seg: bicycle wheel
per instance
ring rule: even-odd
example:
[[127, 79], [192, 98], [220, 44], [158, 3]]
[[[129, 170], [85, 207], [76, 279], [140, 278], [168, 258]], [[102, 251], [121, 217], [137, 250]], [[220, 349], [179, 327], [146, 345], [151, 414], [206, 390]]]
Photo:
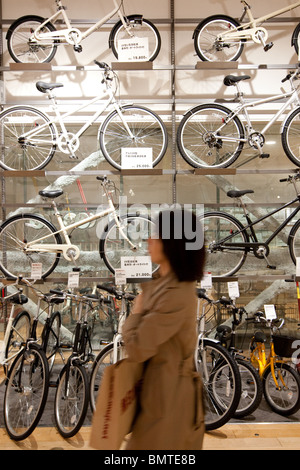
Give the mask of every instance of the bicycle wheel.
[[122, 359], [126, 357], [125, 347], [120, 345], [117, 348], [117, 356], [118, 357], [114, 358], [114, 346], [112, 342], [103, 348], [96, 358], [93, 365], [90, 382], [90, 394], [91, 408], [93, 413], [96, 408], [97, 398], [104, 372], [105, 368], [109, 365], [113, 364], [117, 361]]
[[247, 256], [247, 249], [243, 247], [233, 246], [226, 246], [226, 244], [232, 244], [247, 243], [248, 237], [243, 226], [236, 218], [228, 214], [220, 212], [206, 212], [201, 218], [203, 225], [206, 253], [206, 270], [216, 276], [224, 277], [233, 275], [241, 268], [245, 261]]
[[[57, 50], [57, 41], [50, 39], [44, 42], [38, 42], [35, 40], [30, 40], [34, 32], [45, 20], [41, 17], [33, 15], [27, 15], [29, 16], [22, 17], [15, 21], [10, 27], [6, 36], [8, 51], [13, 60], [18, 63], [41, 63], [50, 62], [53, 58]], [[45, 33], [52, 32], [56, 30], [54, 26], [51, 23], [47, 23], [40, 32]]]
[[23, 350], [16, 358], [10, 370], [4, 397], [4, 420], [6, 429], [11, 439], [18, 441], [25, 439], [31, 434], [37, 425], [42, 415], [47, 400], [49, 384], [49, 373], [47, 360], [43, 351], [39, 348], [32, 344], [29, 349]]
[[60, 338], [61, 318], [60, 314], [57, 310], [57, 312], [53, 312], [50, 319], [49, 326], [45, 326], [42, 334], [43, 348], [47, 358], [50, 372], [51, 372], [55, 359], [55, 355], [58, 349], [60, 342]]
[[[164, 123], [155, 113], [148, 109], [140, 106], [133, 106], [130, 105], [122, 107], [120, 115], [117, 111], [112, 112], [108, 116], [99, 129], [99, 138], [101, 151], [109, 163], [115, 168], [121, 170], [122, 168], [122, 149], [133, 149], [142, 151], [145, 149], [152, 149], [152, 166], [155, 167], [161, 160], [166, 152], [168, 144], [168, 135]], [[133, 136], [131, 137], [128, 132], [127, 126]], [[125, 128], [123, 121], [127, 124]]]
[[[121, 267], [121, 258], [126, 256], [133, 257], [148, 256], [148, 240], [151, 235], [154, 225], [150, 218], [136, 215], [125, 215], [120, 218], [120, 228], [113, 219], [105, 228], [100, 240], [99, 249], [100, 255], [109, 270], [114, 274], [116, 269]], [[152, 265], [152, 274], [159, 268], [157, 265]], [[123, 232], [126, 238], [125, 239], [122, 233]]]
[[297, 412], [300, 408], [300, 378], [298, 373], [290, 366], [288, 364], [276, 362], [274, 372], [280, 388], [276, 387], [272, 374], [271, 366], [267, 369], [263, 376], [263, 390], [266, 401], [273, 411], [284, 416], [288, 416]]
[[296, 165], [300, 168], [299, 138], [300, 140], [300, 108], [297, 108], [293, 113], [289, 115], [284, 125], [282, 135], [282, 145], [285, 152], [289, 159]]
[[231, 111], [225, 107], [215, 104], [197, 106], [184, 115], [180, 123], [177, 133], [177, 143], [181, 156], [192, 166], [198, 168], [224, 168], [230, 166], [238, 158], [242, 151], [244, 144], [241, 140], [245, 138], [244, 129], [242, 124], [237, 116], [230, 120]]
[[13, 322], [5, 352], [5, 358], [9, 360], [11, 358], [15, 357], [24, 343], [25, 343], [29, 336], [30, 332], [31, 321], [29, 313], [25, 311], [22, 311], [18, 313]]
[[[148, 20], [144, 19], [141, 15], [131, 15], [126, 18], [127, 24], [130, 28], [130, 33], [136, 38], [147, 38], [149, 47], [149, 61], [154, 61], [158, 55], [160, 51], [161, 47], [161, 38], [159, 32], [153, 23]], [[112, 31], [110, 35], [109, 41], [109, 45], [112, 49], [112, 52], [118, 60], [118, 44], [119, 40], [130, 39], [130, 37], [128, 33], [124, 27], [122, 22], [120, 20], [115, 26]]]
[[293, 33], [292, 38], [292, 45], [294, 46], [297, 56], [299, 56], [300, 32], [300, 24], [298, 24]]
[[[49, 118], [44, 114], [38, 110], [30, 107], [22, 106], [17, 106], [6, 110], [0, 114], [0, 138], [1, 142], [0, 165], [4, 170], [10, 170], [29, 171], [43, 169], [51, 160], [55, 152], [56, 131], [54, 126], [49, 123]], [[35, 132], [32, 136], [25, 136], [30, 132]]]
[[290, 253], [291, 258], [295, 265], [296, 265], [297, 261], [297, 258], [300, 257], [300, 220], [298, 220], [294, 225], [291, 230], [288, 240], [289, 251]]
[[45, 219], [36, 215], [24, 214], [7, 219], [0, 227], [0, 268], [4, 275], [8, 277], [16, 278], [21, 274], [26, 277], [30, 277], [32, 263], [42, 263], [42, 278], [44, 279], [54, 270], [58, 263], [60, 258], [60, 253], [36, 251], [27, 251], [26, 248], [28, 243], [41, 238], [46, 237], [44, 240], [39, 241], [39, 245], [48, 244], [62, 244], [61, 239], [54, 226]]
[[85, 419], [89, 402], [89, 387], [87, 374], [84, 368], [80, 364], [75, 361], [66, 365], [62, 370], [56, 392], [54, 405], [55, 409], [55, 420], [58, 431], [65, 438], [69, 438], [75, 435], [80, 429]]
[[258, 373], [254, 367], [248, 361], [239, 358], [235, 358], [238, 365], [241, 378], [241, 394], [239, 403], [234, 415], [235, 418], [242, 418], [251, 414], [257, 409], [261, 402], [263, 394], [263, 388], [261, 379]]
[[237, 21], [230, 17], [223, 15], [215, 15], [204, 20], [198, 25], [194, 33], [194, 44], [195, 50], [198, 56], [202, 61], [219, 62], [236, 61], [242, 54], [244, 46], [243, 41], [234, 39], [225, 41], [219, 40], [220, 35], [228, 33], [231, 31], [235, 31], [240, 25]]
[[235, 412], [239, 402], [241, 394], [241, 380], [237, 364], [225, 348], [215, 341], [205, 338], [204, 340], [200, 339], [197, 351], [197, 369], [202, 378], [205, 404], [205, 422], [207, 430], [213, 430], [219, 428], [229, 421]]

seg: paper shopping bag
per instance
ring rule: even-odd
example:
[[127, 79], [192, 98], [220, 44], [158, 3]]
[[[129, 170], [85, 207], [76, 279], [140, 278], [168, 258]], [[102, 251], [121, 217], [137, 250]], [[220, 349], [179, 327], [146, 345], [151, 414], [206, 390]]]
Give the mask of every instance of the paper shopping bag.
[[137, 412], [139, 390], [141, 386], [141, 380], [144, 368], [143, 363], [130, 362], [128, 359], [124, 359], [114, 364], [106, 367], [103, 376], [97, 399], [96, 408], [93, 416], [90, 442], [90, 446], [99, 450], [119, 450], [125, 436], [131, 431], [133, 422]]

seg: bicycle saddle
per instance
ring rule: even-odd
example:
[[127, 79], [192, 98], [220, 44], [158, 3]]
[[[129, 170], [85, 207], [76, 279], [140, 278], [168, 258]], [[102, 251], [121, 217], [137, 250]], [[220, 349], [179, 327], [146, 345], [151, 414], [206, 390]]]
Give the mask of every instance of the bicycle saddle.
[[231, 198], [238, 198], [246, 194], [251, 194], [255, 192], [252, 190], [244, 190], [240, 191], [236, 190], [231, 190], [227, 192], [227, 196]]
[[255, 332], [254, 337], [255, 342], [265, 343], [267, 339], [265, 334], [263, 332], [257, 331], [259, 332]]
[[36, 84], [36, 87], [40, 92], [45, 93], [49, 90], [53, 90], [54, 88], [63, 87], [64, 85], [60, 83], [47, 83], [40, 81], [39, 80]]
[[251, 77], [247, 75], [243, 76], [239, 76], [229, 75], [224, 78], [224, 85], [227, 86], [232, 86], [239, 82], [243, 80], [247, 80], [251, 78]]
[[9, 302], [18, 305], [22, 305], [28, 302], [28, 298], [25, 295], [21, 294], [22, 295], [18, 294], [15, 295], [9, 299]]
[[39, 195], [43, 197], [48, 198], [54, 199], [62, 195], [63, 193], [63, 191], [61, 190], [57, 190], [51, 191], [41, 190], [40, 192], [39, 190]]

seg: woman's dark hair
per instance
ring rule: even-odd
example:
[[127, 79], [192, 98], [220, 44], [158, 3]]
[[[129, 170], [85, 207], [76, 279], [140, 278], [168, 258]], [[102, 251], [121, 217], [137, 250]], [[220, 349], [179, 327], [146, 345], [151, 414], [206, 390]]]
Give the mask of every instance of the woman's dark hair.
[[168, 259], [174, 272], [180, 282], [189, 281], [200, 281], [203, 275], [205, 259], [205, 253], [203, 231], [202, 225], [195, 215], [190, 211], [179, 209], [161, 211], [157, 218], [158, 231], [157, 235], [162, 240], [164, 252]]

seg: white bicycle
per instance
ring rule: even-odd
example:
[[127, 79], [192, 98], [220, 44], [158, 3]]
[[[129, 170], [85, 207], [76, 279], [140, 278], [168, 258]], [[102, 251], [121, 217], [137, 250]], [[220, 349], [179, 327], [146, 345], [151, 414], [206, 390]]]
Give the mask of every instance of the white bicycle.
[[[5, 170], [38, 170], [44, 168], [52, 159], [57, 149], [71, 158], [76, 158], [76, 153], [80, 146], [80, 138], [86, 131], [109, 107], [113, 108], [99, 128], [97, 137], [100, 144], [100, 150], [108, 162], [118, 170], [122, 169], [122, 160], [124, 153], [128, 149], [143, 153], [146, 148], [152, 159], [152, 167], [156, 166], [164, 156], [168, 145], [168, 136], [166, 128], [159, 116], [145, 107], [133, 105], [122, 105], [115, 97], [119, 84], [117, 76], [106, 63], [95, 62], [103, 72], [102, 84], [104, 88], [103, 92], [93, 99], [62, 115], [57, 104], [53, 90], [64, 85], [57, 83], [46, 83], [39, 81], [36, 85], [39, 91], [47, 94], [56, 115], [52, 118], [32, 106], [15, 106], [7, 109], [0, 114], [0, 166]], [[102, 100], [106, 98], [104, 102], [99, 104], [98, 109], [94, 115], [86, 120], [85, 124], [75, 133], [68, 131], [65, 124], [69, 117]], [[117, 83], [114, 90], [112, 83]]]
[[[71, 22], [66, 12], [66, 7], [62, 4], [61, 0], [55, 0], [57, 7], [57, 12], [47, 19], [36, 15], [27, 15], [20, 18], [13, 22], [9, 28], [6, 36], [8, 49], [10, 55], [15, 62], [28, 63], [41, 63], [50, 62], [54, 57], [57, 51], [57, 47], [61, 45], [69, 45], [73, 46], [75, 52], [82, 52], [81, 42], [104, 24], [115, 15], [118, 15], [120, 19], [113, 28], [110, 34], [109, 41], [109, 45], [117, 59], [118, 57], [119, 41], [123, 39], [134, 38], [148, 38], [149, 57], [145, 57], [144, 60], [154, 61], [160, 51], [161, 45], [161, 40], [160, 35], [156, 27], [148, 20], [144, 19], [142, 15], [138, 14], [130, 15], [126, 16], [123, 11], [123, 6], [124, 0], [113, 0], [114, 7], [108, 14], [84, 31], [71, 26]], [[58, 20], [65, 25], [65, 28], [57, 30], [54, 25]]]
[[[102, 211], [66, 226], [54, 200], [63, 194], [63, 190], [49, 191], [40, 191], [39, 193], [43, 198], [52, 199], [52, 206], [59, 226], [59, 230], [45, 218], [34, 214], [24, 214], [11, 217], [0, 226], [0, 269], [8, 278], [17, 278], [19, 274], [30, 279], [33, 263], [37, 263], [40, 269], [40, 277], [44, 279], [51, 274], [56, 267], [62, 254], [65, 259], [75, 265], [81, 253], [80, 247], [71, 242], [69, 233], [79, 227], [111, 214], [113, 219], [108, 223], [100, 237], [99, 248], [100, 256], [113, 274], [117, 268], [121, 268], [121, 259], [128, 256], [133, 257], [146, 256], [148, 252], [148, 239], [151, 235], [154, 224], [150, 218], [137, 214], [127, 214], [119, 216], [113, 198], [116, 191], [115, 185], [105, 177], [97, 177], [102, 183], [108, 203], [108, 207]], [[155, 271], [159, 268], [153, 264], [151, 270]]]
[[[194, 46], [197, 54], [201, 60], [213, 62], [228, 61], [234, 61], [238, 60], [243, 51], [245, 43], [249, 42], [257, 44], [261, 44], [266, 52], [273, 47], [273, 42], [268, 42], [268, 31], [261, 25], [271, 19], [281, 15], [300, 6], [300, 1], [261, 17], [255, 19], [252, 14], [250, 5], [245, 0], [240, 1], [244, 6], [244, 12], [239, 22], [229, 16], [220, 14], [211, 16], [202, 21], [197, 27], [194, 32]], [[293, 32], [291, 42], [298, 56], [299, 50], [300, 26], [299, 23]], [[249, 22], [241, 24], [247, 14]]]

